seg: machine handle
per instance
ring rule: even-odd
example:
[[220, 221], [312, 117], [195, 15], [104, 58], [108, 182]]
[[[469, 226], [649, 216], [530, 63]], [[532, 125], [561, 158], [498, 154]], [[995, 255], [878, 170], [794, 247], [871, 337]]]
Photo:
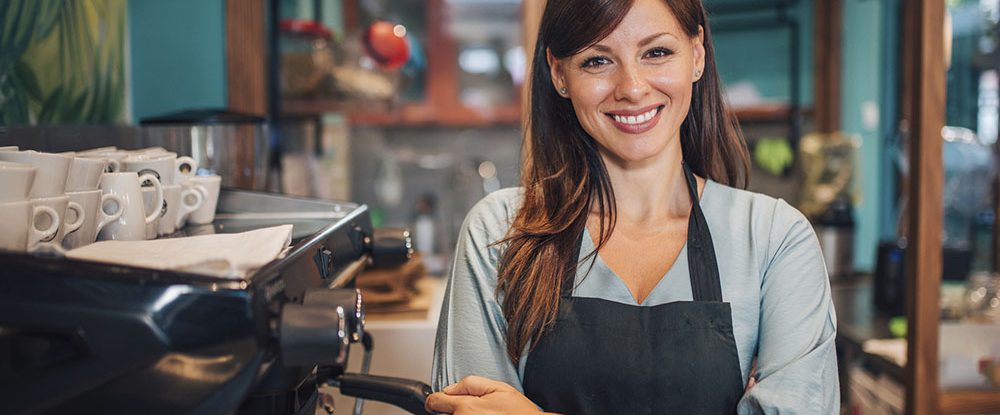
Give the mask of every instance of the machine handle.
[[426, 411], [425, 405], [426, 398], [433, 392], [429, 385], [419, 381], [391, 377], [346, 373], [336, 378], [342, 395], [350, 396], [392, 404], [413, 414], [424, 415], [431, 415], [432, 413]]

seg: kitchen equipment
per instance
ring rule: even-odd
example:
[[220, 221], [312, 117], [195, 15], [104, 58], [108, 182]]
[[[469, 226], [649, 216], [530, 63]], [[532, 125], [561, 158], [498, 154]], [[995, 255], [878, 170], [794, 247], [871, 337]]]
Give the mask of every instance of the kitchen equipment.
[[[879, 311], [887, 315], [902, 316], [906, 314], [905, 305], [906, 279], [905, 267], [906, 244], [904, 240], [882, 241], [877, 248], [874, 281], [874, 304]], [[972, 252], [966, 247], [945, 244], [942, 248], [942, 280], [964, 281], [968, 277], [970, 270]]]
[[[421, 415], [430, 388], [420, 382], [345, 372], [350, 343], [362, 343], [370, 359], [374, 339], [364, 331], [364, 302], [353, 288], [355, 276], [372, 263], [392, 267], [406, 261], [410, 253], [401, 232], [375, 234], [365, 205], [336, 203], [223, 188], [212, 229], [213, 233], [233, 233], [291, 223], [293, 244], [284, 255], [242, 278], [224, 278], [60, 258], [46, 258], [0, 251], [0, 351], [0, 397], [5, 413], [202, 414], [315, 414], [318, 385], [336, 385], [342, 393], [391, 403]], [[176, 232], [177, 237], [204, 231], [190, 226]]]
[[217, 174], [222, 177], [222, 186], [253, 190], [266, 190], [270, 164], [271, 150], [267, 127], [263, 118], [251, 115], [224, 110], [191, 110], [141, 120], [142, 142], [144, 147], [159, 146], [178, 154], [192, 157], [197, 163], [199, 175]]
[[839, 199], [829, 204], [828, 208], [812, 221], [820, 244], [828, 275], [833, 280], [850, 276], [853, 272], [853, 244], [855, 223], [853, 217], [853, 210], [847, 200]]
[[320, 187], [324, 180], [324, 172], [321, 167], [319, 158], [323, 151], [321, 132], [323, 123], [318, 115], [307, 115], [305, 116], [284, 116], [277, 121], [276, 128], [281, 165], [281, 192], [285, 194], [310, 197], [317, 197], [320, 193]]

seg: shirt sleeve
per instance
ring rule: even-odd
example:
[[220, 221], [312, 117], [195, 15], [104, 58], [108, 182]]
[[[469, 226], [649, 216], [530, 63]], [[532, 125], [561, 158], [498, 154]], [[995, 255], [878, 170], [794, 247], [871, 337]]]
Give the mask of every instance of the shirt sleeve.
[[839, 414], [840, 391], [835, 348], [836, 318], [831, 296], [831, 290], [818, 240], [810, 224], [802, 214], [780, 199], [776, 205], [772, 222], [770, 240], [761, 285], [760, 323], [757, 350], [757, 384], [739, 401], [738, 410], [739, 414]]
[[432, 388], [437, 391], [470, 375], [476, 375], [508, 383], [521, 391], [522, 387], [517, 370], [507, 355], [505, 338], [506, 321], [496, 298], [498, 249], [493, 243], [503, 237], [508, 227], [508, 220], [501, 198], [510, 192], [500, 191], [490, 195], [471, 209], [461, 228], [437, 329], [432, 368]]

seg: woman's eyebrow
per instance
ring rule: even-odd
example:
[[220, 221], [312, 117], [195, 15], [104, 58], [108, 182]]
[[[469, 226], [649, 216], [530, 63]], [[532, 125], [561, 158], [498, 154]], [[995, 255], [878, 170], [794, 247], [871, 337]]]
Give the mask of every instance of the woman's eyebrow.
[[[651, 43], [658, 38], [664, 36], [674, 36], [668, 32], [662, 32], [655, 34], [651, 35], [644, 38], [638, 42], [638, 47], [643, 47]], [[601, 52], [608, 53], [612, 52], [611, 48], [605, 45], [598, 43], [590, 47], [593, 49]]]
[[658, 38], [662, 36], [672, 36], [670, 33], [666, 32], [662, 32], [660, 33], [654, 34], [643, 39], [638, 43], [638, 46], [643, 47], [651, 43]]

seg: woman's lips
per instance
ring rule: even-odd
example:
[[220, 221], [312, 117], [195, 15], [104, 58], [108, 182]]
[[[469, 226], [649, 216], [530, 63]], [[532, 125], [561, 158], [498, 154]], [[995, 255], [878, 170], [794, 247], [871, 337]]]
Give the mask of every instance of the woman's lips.
[[637, 134], [645, 132], [653, 128], [658, 122], [664, 106], [658, 105], [636, 111], [617, 111], [604, 114], [611, 120], [614, 126], [623, 132], [631, 134]]

